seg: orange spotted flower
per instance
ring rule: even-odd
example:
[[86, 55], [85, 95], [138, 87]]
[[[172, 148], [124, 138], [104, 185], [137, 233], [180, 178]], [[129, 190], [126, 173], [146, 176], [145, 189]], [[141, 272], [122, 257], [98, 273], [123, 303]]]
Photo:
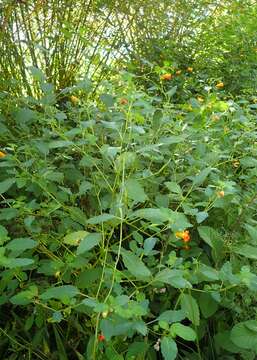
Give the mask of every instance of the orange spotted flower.
[[103, 334], [99, 334], [98, 337], [99, 342], [103, 342], [105, 340], [105, 336]]
[[171, 73], [168, 73], [161, 75], [160, 79], [161, 77], [161, 80], [171, 80], [172, 78], [172, 74]]
[[181, 232], [177, 232], [176, 231], [175, 236], [178, 238], [182, 239], [184, 243], [188, 243], [190, 240], [190, 235], [188, 230], [186, 230]]
[[79, 103], [79, 98], [73, 95], [70, 97], [71, 102], [75, 105]]
[[218, 82], [216, 85], [217, 90], [218, 89], [222, 89], [224, 87], [224, 83], [222, 82]]
[[128, 104], [128, 100], [125, 98], [121, 98], [119, 102], [121, 106], [122, 105], [127, 105]]
[[221, 198], [225, 196], [225, 193], [222, 189], [220, 192], [219, 190], [217, 194], [219, 198], [220, 197]]
[[0, 152], [0, 159], [5, 157], [6, 155], [7, 154], [1, 151]]

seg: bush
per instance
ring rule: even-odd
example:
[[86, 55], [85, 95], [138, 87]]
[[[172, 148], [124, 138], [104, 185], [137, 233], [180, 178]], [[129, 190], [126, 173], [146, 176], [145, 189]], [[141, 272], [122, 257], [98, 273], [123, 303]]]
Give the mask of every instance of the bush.
[[160, 81], [154, 80], [154, 87], [146, 92], [136, 85], [137, 80], [133, 74], [125, 73], [110, 83], [104, 82], [99, 86], [97, 96], [90, 96], [90, 86], [86, 91], [79, 86], [67, 90], [66, 102], [60, 108], [53, 97], [10, 99], [7, 94], [1, 93], [0, 141], [2, 145], [0, 164], [0, 220], [1, 311], [0, 351], [3, 359], [151, 359], [175, 359], [177, 355], [189, 359], [254, 359], [257, 347], [256, 338], [257, 329], [255, 296], [257, 288], [256, 261], [256, 130], [256, 105], [249, 98], [239, 99], [224, 97], [223, 90], [209, 88], [199, 96], [188, 93], [188, 100], [172, 102], [176, 95], [175, 80]]

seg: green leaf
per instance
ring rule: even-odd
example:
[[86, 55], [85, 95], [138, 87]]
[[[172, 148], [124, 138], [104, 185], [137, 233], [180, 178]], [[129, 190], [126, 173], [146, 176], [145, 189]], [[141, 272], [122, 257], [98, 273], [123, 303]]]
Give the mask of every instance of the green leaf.
[[125, 187], [127, 194], [128, 198], [135, 201], [136, 203], [140, 202], [144, 202], [147, 200], [147, 196], [144, 191], [144, 189], [140, 183], [135, 179], [128, 179], [125, 183]]
[[[148, 343], [144, 342], [133, 342], [130, 346], [129, 344], [128, 351], [126, 357], [127, 360], [130, 360], [130, 358], [134, 357], [133, 360], [137, 355], [141, 355], [143, 357], [144, 357], [146, 352], [148, 349], [150, 345]], [[110, 360], [112, 360], [111, 358]]]
[[98, 245], [99, 243], [102, 239], [102, 234], [100, 233], [92, 233], [87, 235], [86, 235], [80, 243], [76, 253], [78, 255], [80, 255]]
[[166, 310], [168, 311], [164, 311], [158, 318], [157, 317], [158, 321], [164, 321], [168, 323], [169, 324], [176, 322], [178, 322], [185, 319], [186, 315], [182, 310]]
[[184, 339], [185, 340], [189, 341], [193, 341], [196, 339], [196, 335], [195, 331], [191, 328], [180, 323], [176, 323], [172, 324], [170, 329], [172, 333], [176, 333], [174, 334]]
[[210, 294], [206, 293], [201, 293], [199, 299], [199, 303], [200, 309], [204, 317], [207, 318], [211, 317], [214, 313], [215, 314], [218, 309], [218, 305], [217, 303]]
[[1, 182], [0, 183], [0, 194], [2, 194], [8, 191], [15, 182], [15, 179], [7, 179]]
[[36, 286], [31, 286], [28, 290], [22, 291], [15, 295], [10, 298], [10, 302], [15, 305], [27, 305], [32, 302], [34, 297], [37, 296], [38, 291]]
[[177, 183], [173, 182], [165, 182], [165, 184], [170, 191], [171, 192], [173, 193], [182, 194], [182, 190], [180, 186]]
[[200, 236], [213, 250], [212, 254], [215, 260], [221, 260], [223, 257], [223, 241], [221, 237], [217, 231], [211, 227], [207, 226], [199, 226], [197, 229]]
[[13, 251], [22, 251], [22, 252], [28, 249], [31, 249], [37, 246], [38, 243], [30, 238], [17, 238], [7, 243], [6, 248]]
[[210, 281], [214, 281], [219, 280], [219, 272], [215, 269], [204, 264], [200, 264], [198, 268], [197, 274], [198, 276], [201, 280]]
[[177, 270], [173, 269], [174, 270], [169, 269], [165, 269], [158, 273], [157, 273], [154, 279], [154, 282], [161, 282], [169, 284], [173, 287], [178, 288], [192, 288], [192, 286], [187, 280], [183, 278], [183, 273], [181, 270]]
[[112, 96], [108, 94], [104, 94], [100, 95], [100, 98], [102, 102], [107, 106], [105, 107], [112, 107], [114, 104], [114, 100], [113, 96]]
[[25, 267], [30, 265], [34, 263], [34, 261], [33, 259], [25, 258], [7, 258], [3, 260], [2, 261], [4, 266], [8, 268]]
[[168, 92], [167, 90], [167, 94], [170, 98], [171, 97], [175, 94], [177, 90], [177, 86], [172, 87]]
[[257, 227], [254, 227], [248, 224], [245, 224], [244, 226], [251, 237], [256, 243], [257, 241]]
[[219, 346], [227, 351], [234, 353], [237, 353], [241, 351], [240, 347], [239, 347], [232, 342], [230, 338], [230, 331], [225, 331], [223, 332], [219, 332], [219, 333], [215, 335], [214, 340], [216, 345], [220, 345]]
[[84, 226], [88, 225], [87, 224], [86, 214], [79, 208], [77, 207], [69, 207], [69, 209], [68, 210], [72, 219], [73, 220]]
[[164, 358], [164, 360], [172, 360], [176, 359], [178, 351], [177, 346], [175, 342], [172, 338], [167, 337], [163, 337], [161, 341], [161, 352]]
[[8, 239], [8, 232], [5, 227], [4, 228], [1, 224], [0, 226], [0, 245], [3, 245]]
[[116, 218], [114, 215], [106, 213], [104, 213], [104, 214], [97, 216], [91, 218], [87, 220], [87, 223], [90, 224], [94, 224], [94, 225], [98, 224], [112, 220]]
[[55, 324], [53, 324], [53, 326], [55, 338], [56, 343], [58, 352], [58, 356], [59, 360], [68, 360], [68, 357], [66, 352], [65, 347], [62, 340], [60, 335]]
[[208, 217], [208, 213], [204, 211], [200, 212], [199, 211], [196, 215], [196, 217], [197, 223], [201, 223]]
[[79, 245], [79, 242], [90, 233], [86, 232], [88, 231], [77, 231], [66, 235], [63, 240], [64, 243], [70, 245]]
[[80, 184], [79, 189], [79, 194], [84, 195], [82, 194], [86, 194], [89, 190], [91, 190], [93, 186], [90, 182], [86, 181], [84, 181]]
[[196, 300], [190, 295], [186, 294], [182, 294], [181, 297], [181, 307], [182, 309], [186, 314], [188, 318], [194, 325], [199, 326], [200, 320], [199, 308]]
[[241, 245], [238, 247], [233, 249], [235, 253], [239, 254], [240, 255], [244, 256], [248, 258], [257, 260], [257, 247], [256, 247], [246, 244], [242, 245]]
[[155, 245], [158, 239], [153, 237], [149, 237], [151, 238], [147, 238], [144, 242], [144, 254], [147, 256], [151, 252]]
[[131, 274], [133, 275], [137, 278], [144, 278], [152, 276], [150, 271], [145, 265], [136, 255], [129, 251], [123, 249], [122, 252], [122, 256], [124, 264]]
[[51, 141], [48, 145], [48, 146], [50, 149], [54, 149], [66, 147], [70, 147], [70, 146], [74, 145], [74, 143], [70, 141], [62, 140], [53, 140], [55, 141]]
[[205, 180], [211, 171], [212, 169], [213, 168], [209, 167], [203, 170], [197, 175], [193, 178], [193, 183], [194, 187], [196, 184], [197, 186], [202, 184]]
[[256, 350], [257, 342], [257, 329], [256, 331], [257, 324], [257, 320], [250, 320], [248, 321], [242, 322], [237, 324], [232, 328], [230, 337], [233, 343], [241, 348], [245, 349], [249, 349]]
[[30, 66], [29, 69], [34, 79], [40, 82], [43, 82], [45, 80], [45, 76], [43, 72], [38, 68], [34, 66]]
[[86, 353], [86, 359], [89, 360], [93, 360], [94, 352], [94, 348], [95, 336], [93, 335], [91, 335], [87, 344]]
[[79, 290], [74, 286], [70, 285], [62, 285], [64, 286], [60, 286], [47, 289], [45, 292], [40, 295], [40, 298], [43, 300], [57, 299], [59, 300], [66, 299], [70, 299], [74, 297], [79, 294]]

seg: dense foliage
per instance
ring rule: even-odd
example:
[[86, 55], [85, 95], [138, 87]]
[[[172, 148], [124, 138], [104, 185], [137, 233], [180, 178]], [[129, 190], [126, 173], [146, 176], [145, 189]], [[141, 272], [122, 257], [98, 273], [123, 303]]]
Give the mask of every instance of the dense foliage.
[[[257, 176], [256, 55], [255, 22], [256, 6], [253, 1], [198, 2], [174, 1], [173, 5], [164, 0], [158, 6], [150, 0], [117, 6], [115, 2], [89, 1], [85, 10], [81, 1], [76, 8], [68, 0], [43, 2], [6, 1], [1, 5], [2, 47], [0, 91], [0, 310], [0, 359], [113, 360], [231, 359], [255, 360], [257, 353], [257, 278], [256, 267], [257, 253], [256, 182]], [[154, 30], [156, 20], [166, 31]], [[111, 19], [110, 32], [104, 30]], [[96, 18], [102, 26], [96, 28]], [[51, 24], [57, 28], [50, 33]], [[186, 16], [189, 4], [192, 11]], [[167, 9], [174, 9], [170, 17]]]

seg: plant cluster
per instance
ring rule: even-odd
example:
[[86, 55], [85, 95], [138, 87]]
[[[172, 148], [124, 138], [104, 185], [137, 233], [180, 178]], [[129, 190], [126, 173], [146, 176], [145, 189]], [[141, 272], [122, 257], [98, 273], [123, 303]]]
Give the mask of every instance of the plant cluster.
[[195, 94], [187, 88], [185, 97], [178, 95], [180, 75], [190, 81], [193, 68], [187, 65], [187, 74], [171, 73], [166, 69], [158, 70], [147, 89], [139, 86], [136, 75], [125, 72], [110, 82], [104, 81], [99, 84], [97, 92], [92, 92], [93, 86], [87, 79], [65, 90], [65, 100], [60, 101], [41, 73], [33, 73], [41, 90], [41, 97], [9, 97], [8, 93], [1, 92], [0, 105], [0, 268], [1, 309], [0, 352], [2, 359], [118, 360], [227, 359], [255, 360], [257, 352], [257, 333], [256, 302], [257, 280], [256, 268], [257, 250], [256, 187], [256, 103], [253, 97], [230, 97], [224, 93], [222, 80], [215, 80], [212, 86], [201, 82]]

